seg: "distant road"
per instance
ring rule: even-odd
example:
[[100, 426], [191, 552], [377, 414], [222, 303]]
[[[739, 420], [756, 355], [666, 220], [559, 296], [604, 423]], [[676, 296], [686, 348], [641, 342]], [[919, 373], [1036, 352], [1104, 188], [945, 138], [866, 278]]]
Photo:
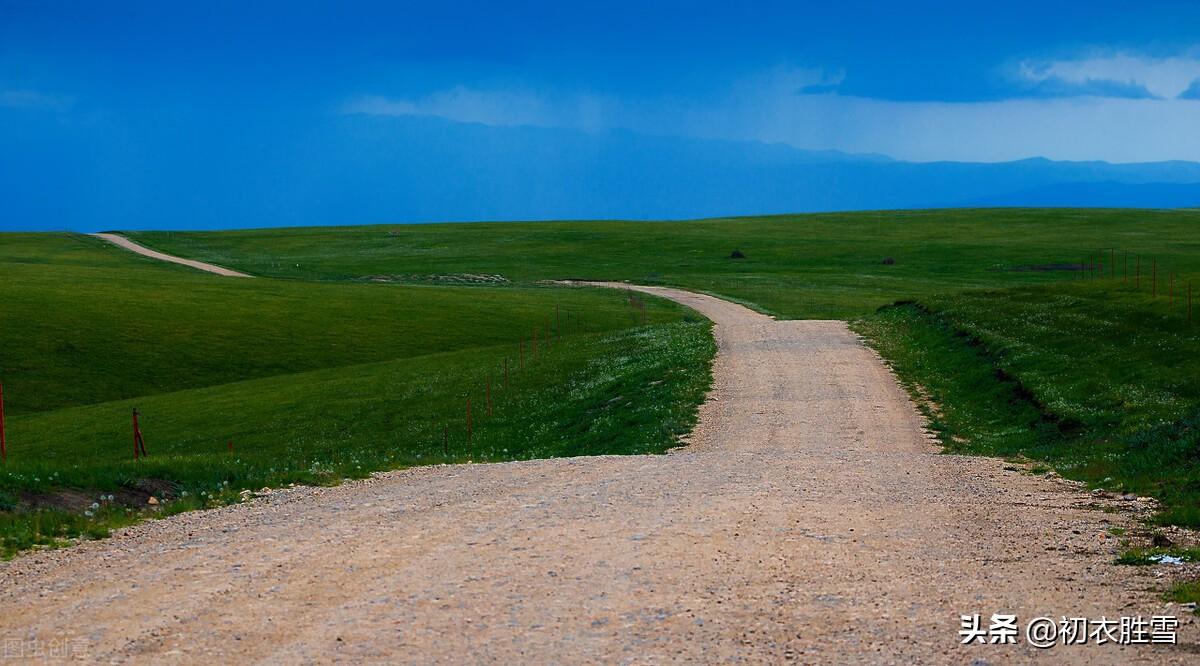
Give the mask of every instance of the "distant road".
[[[686, 447], [665, 455], [584, 457], [410, 468], [338, 486], [285, 488], [240, 505], [182, 514], [119, 531], [114, 537], [59, 550], [27, 553], [0, 565], [0, 634], [16, 646], [68, 644], [72, 657], [99, 663], [673, 663], [1113, 663], [1195, 663], [1195, 617], [1159, 599], [1153, 567], [1122, 567], [1113, 563], [1120, 546], [1113, 532], [1137, 527], [1136, 514], [1115, 507], [1147, 509], [1143, 501], [1106, 500], [1060, 479], [1021, 473], [999, 459], [942, 454], [924, 431], [921, 418], [884, 363], [840, 321], [776, 321], [730, 302], [673, 289], [641, 288], [694, 308], [715, 322], [714, 386]], [[979, 614], [986, 633], [995, 614], [1015, 614], [1022, 625], [1035, 618], [1179, 615], [1181, 645], [1071, 645], [1040, 651], [1026, 644], [960, 645], [961, 617]]]
[[96, 233], [91, 235], [138, 254], [158, 260], [183, 265], [199, 270], [223, 276], [249, 278], [253, 276], [216, 265], [175, 256], [156, 251], [117, 234], [107, 233]]

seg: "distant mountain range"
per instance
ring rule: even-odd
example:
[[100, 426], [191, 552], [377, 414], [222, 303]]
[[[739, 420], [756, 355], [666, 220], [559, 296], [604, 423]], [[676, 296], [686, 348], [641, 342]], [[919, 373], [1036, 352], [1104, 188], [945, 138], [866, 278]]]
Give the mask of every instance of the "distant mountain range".
[[119, 137], [96, 137], [76, 128], [53, 147], [22, 142], [20, 128], [0, 129], [0, 151], [8, 155], [0, 169], [0, 189], [8, 212], [0, 228], [47, 229], [215, 228], [475, 220], [519, 220], [597, 218], [652, 219], [846, 210], [975, 206], [1200, 207], [1200, 162], [1121, 163], [1053, 161], [1039, 158], [1004, 163], [904, 162], [882, 156], [805, 151], [783, 145], [643, 135], [625, 131], [598, 132], [458, 123], [436, 118], [332, 115], [283, 123], [265, 118], [237, 129], [181, 130], [148, 122]]

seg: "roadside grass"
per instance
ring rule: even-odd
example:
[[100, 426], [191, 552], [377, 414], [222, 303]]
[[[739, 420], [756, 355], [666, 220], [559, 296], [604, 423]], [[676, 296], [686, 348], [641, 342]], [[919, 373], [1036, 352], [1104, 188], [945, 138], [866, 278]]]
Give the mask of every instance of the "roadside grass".
[[[0, 503], [8, 502], [10, 511], [0, 511], [0, 532], [5, 556], [35, 546], [50, 546], [104, 535], [108, 530], [146, 517], [237, 501], [240, 491], [295, 483], [328, 484], [382, 470], [451, 462], [489, 462], [576, 455], [661, 453], [689, 431], [710, 381], [710, 364], [715, 350], [707, 322], [679, 321], [612, 332], [568, 335], [521, 368], [516, 345], [509, 344], [293, 374], [20, 416], [10, 420], [11, 439], [22, 447], [0, 471]], [[150, 457], [136, 462], [132, 458], [129, 411], [138, 405]], [[466, 399], [471, 398], [473, 433], [468, 441], [465, 425]], [[486, 387], [490, 375], [493, 410], [488, 416]], [[504, 389], [503, 362], [509, 359], [509, 389]], [[164, 502], [156, 507], [146, 505], [150, 496]]]
[[948, 451], [1008, 457], [1023, 457], [1049, 464], [1063, 476], [1087, 482], [1093, 488], [1155, 496], [1163, 503], [1157, 522], [1200, 528], [1200, 386], [1195, 379], [1200, 371], [1200, 325], [1189, 325], [1178, 304], [1169, 309], [1165, 298], [1151, 299], [1146, 286], [1139, 292], [1119, 281], [1072, 283], [1001, 290], [979, 290], [884, 308], [854, 325], [891, 363], [931, 416], [931, 422]]
[[[1089, 253], [1105, 247], [1142, 253], [1148, 262], [1156, 256], [1160, 269], [1200, 274], [1200, 211], [1093, 209], [959, 209], [955, 210], [885, 211], [730, 218], [675, 222], [580, 221], [570, 222], [438, 224], [242, 230], [217, 232], [134, 232], [127, 235], [158, 249], [259, 274], [300, 280], [355, 281], [382, 274], [405, 282], [462, 274], [499, 274], [518, 284], [547, 279], [586, 278], [673, 285], [721, 295], [786, 318], [855, 318], [898, 300], [920, 300], [975, 288], [1010, 287], [1068, 280]], [[746, 255], [741, 259], [730, 258], [735, 249]]]
[[[0, 467], [0, 554], [92, 537], [140, 519], [240, 500], [241, 491], [288, 483], [330, 483], [380, 470], [443, 462], [514, 460], [547, 456], [662, 452], [689, 428], [709, 380], [712, 338], [691, 311], [667, 300], [639, 296], [636, 308], [619, 290], [468, 282], [461, 284], [326, 283], [217, 277], [143, 258], [79, 234], [0, 234], [0, 381], [4, 384], [8, 457]], [[130, 413], [137, 406], [150, 457], [134, 463]], [[472, 397], [475, 433], [468, 444], [464, 424], [466, 397]], [[495, 410], [488, 417], [485, 374], [491, 374]], [[508, 357], [511, 391], [503, 391], [502, 362]]]
[[[614, 330], [639, 323], [622, 295], [613, 290], [536, 287], [399, 286], [388, 284], [332, 284], [220, 277], [146, 259], [93, 238], [75, 234], [0, 234], [0, 375], [10, 416], [309, 370], [393, 359], [518, 341], [550, 326], [582, 328], [595, 332]], [[647, 299], [647, 323], [679, 320], [682, 310], [670, 302]]]
[[[1164, 600], [1179, 603], [1187, 603], [1196, 604], [1200, 603], [1200, 581], [1182, 581], [1173, 585], [1164, 596]], [[1193, 614], [1200, 615], [1200, 607], [1193, 608]]]
[[[1196, 439], [1200, 424], [1200, 345], [1182, 310], [1185, 279], [1200, 275], [1200, 211], [1077, 209], [965, 209], [961, 210], [885, 211], [648, 223], [611, 221], [370, 226], [247, 230], [224, 232], [148, 232], [130, 235], [154, 247], [262, 274], [300, 280], [339, 281], [386, 273], [404, 279], [486, 271], [523, 284], [550, 277], [584, 277], [677, 285], [721, 296], [781, 317], [861, 318], [856, 326], [925, 399], [933, 426], [949, 450], [1032, 460], [1035, 472], [1053, 469], [1096, 486], [1152, 495], [1164, 501], [1163, 522], [1200, 526], [1200, 456]], [[1134, 292], [1121, 278], [1140, 271], [1143, 291]], [[1093, 272], [1103, 262], [1105, 279], [1078, 279]], [[1164, 297], [1174, 273], [1172, 310]], [[1148, 295], [1155, 271], [1160, 299]], [[899, 300], [912, 304], [875, 311]]]
[[1200, 562], [1200, 548], [1131, 548], [1121, 553], [1115, 561], [1119, 564], [1138, 566], [1148, 566], [1158, 564], [1158, 557], [1169, 557], [1176, 558], [1184, 562]]

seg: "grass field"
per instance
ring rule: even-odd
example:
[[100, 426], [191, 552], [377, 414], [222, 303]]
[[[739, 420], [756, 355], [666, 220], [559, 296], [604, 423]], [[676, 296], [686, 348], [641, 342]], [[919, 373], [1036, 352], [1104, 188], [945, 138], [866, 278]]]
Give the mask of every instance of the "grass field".
[[[518, 283], [565, 276], [677, 285], [718, 294], [785, 318], [851, 318], [911, 386], [920, 386], [940, 408], [933, 418], [950, 450], [1038, 459], [1055, 465], [1063, 474], [1114, 490], [1153, 494], [1165, 500], [1164, 521], [1200, 526], [1200, 383], [1200, 324], [1187, 325], [1184, 298], [1188, 278], [1200, 289], [1200, 211], [998, 209], [870, 212], [652, 223], [609, 222], [396, 226], [138, 234], [139, 239], [156, 247], [261, 274], [301, 280], [352, 281], [379, 274], [417, 282], [439, 272], [491, 272]], [[730, 258], [736, 248], [745, 258]]]
[[[1163, 266], [1200, 275], [1200, 211], [988, 209], [972, 210], [891, 211], [704, 220], [692, 222], [591, 222], [416, 225], [252, 230], [211, 233], [162, 232], [129, 234], [153, 247], [258, 274], [308, 280], [360, 280], [385, 274], [403, 280], [428, 280], [433, 274], [494, 273], [518, 283], [573, 277], [637, 281], [644, 284], [666, 284], [719, 293], [787, 318], [854, 318], [897, 300], [923, 298], [968, 290], [1062, 281], [1072, 273], [1021, 269], [1058, 263], [1082, 263], [1086, 254], [1101, 248], [1125, 249], [1156, 257]], [[745, 259], [730, 259], [734, 249], [743, 252]]]
[[1200, 347], [1200, 324], [1188, 324], [1182, 308], [1115, 281], [968, 292], [885, 309], [855, 324], [920, 394], [944, 443], [951, 451], [1028, 458], [1047, 462], [1066, 477], [1087, 481], [1094, 487], [1159, 497], [1166, 505], [1158, 520], [1200, 528]]
[[[107, 518], [28, 510], [47, 499], [91, 507], [73, 488], [141, 498], [168, 488], [178, 508], [231, 500], [239, 489], [296, 481], [325, 482], [374, 470], [429, 462], [662, 450], [687, 428], [707, 381], [712, 345], [705, 326], [671, 303], [649, 300], [646, 321], [616, 292], [546, 286], [544, 279], [615, 279], [680, 286], [725, 296], [782, 317], [849, 318], [928, 405], [948, 450], [1036, 459], [1100, 488], [1156, 495], [1164, 501], [1163, 522], [1200, 526], [1200, 386], [1200, 323], [1187, 323], [1182, 284], [1200, 279], [1200, 211], [1050, 210], [899, 211], [670, 222], [594, 222], [463, 224], [129, 234], [157, 249], [236, 268], [271, 279], [228, 280], [154, 263], [73, 235], [6, 235], [1, 242], [0, 374], [10, 406], [13, 455], [0, 482], [8, 550], [120, 523], [127, 505], [97, 507]], [[544, 334], [555, 311], [572, 313], [564, 342], [525, 373], [468, 445], [462, 427], [466, 397], [479, 411], [486, 379], [536, 327]], [[153, 457], [135, 465], [130, 459], [128, 411], [140, 407]]]
[[[90, 534], [143, 517], [150, 496], [163, 501], [157, 514], [231, 501], [243, 490], [294, 482], [327, 483], [384, 469], [448, 461], [514, 460], [540, 456], [661, 452], [688, 430], [708, 382], [708, 364], [714, 351], [706, 324], [667, 300], [646, 299], [643, 312], [615, 290], [535, 287], [400, 286], [391, 284], [316, 284], [293, 281], [227, 279], [148, 261], [88, 238], [72, 235], [1, 235], [0, 240], [0, 377], [5, 389], [9, 457], [0, 472], [0, 532], [4, 553]], [[138, 407], [150, 458], [133, 461], [130, 412]], [[473, 400], [473, 434], [468, 442], [464, 419], [467, 399]]]

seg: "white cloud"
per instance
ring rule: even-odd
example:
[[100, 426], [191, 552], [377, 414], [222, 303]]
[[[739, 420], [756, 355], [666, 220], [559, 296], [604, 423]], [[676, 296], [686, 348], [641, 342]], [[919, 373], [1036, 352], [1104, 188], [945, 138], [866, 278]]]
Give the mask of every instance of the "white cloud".
[[415, 98], [391, 98], [380, 96], [363, 96], [350, 101], [341, 109], [345, 113], [400, 116], [423, 115], [437, 116], [461, 122], [470, 122], [501, 126], [528, 126], [597, 128], [604, 126], [605, 107], [609, 102], [598, 96], [587, 94], [552, 96], [517, 90], [486, 90], [456, 87]]
[[483, 90], [457, 87], [416, 98], [361, 97], [344, 106], [343, 112], [379, 115], [432, 115], [460, 121], [499, 125], [525, 125], [582, 129], [621, 128], [647, 133], [783, 143], [804, 149], [880, 153], [907, 160], [1001, 161], [1038, 156], [1065, 160], [1150, 161], [1173, 159], [1200, 161], [1200, 100], [1175, 99], [1186, 88], [1180, 76], [1142, 76], [1141, 81], [1150, 91], [1176, 92], [1161, 99], [1088, 96], [1028, 98], [966, 103], [894, 101], [840, 95], [835, 92], [844, 75], [838, 71], [779, 67], [731, 84], [725, 92], [708, 96], [621, 98], [571, 93], [533, 93], [526, 90]]
[[1183, 54], [1167, 57], [1152, 57], [1135, 53], [1119, 52], [1065, 60], [1028, 60], [1018, 63], [1016, 75], [1020, 81], [1031, 84], [1048, 84], [1094, 91], [1099, 86], [1112, 86], [1143, 89], [1151, 95], [1164, 99], [1178, 98], [1200, 79], [1200, 50], [1194, 49]]
[[688, 110], [675, 123], [678, 133], [715, 138], [742, 139], [784, 143], [802, 148], [882, 153], [905, 160], [1003, 161], [1038, 156], [1065, 160], [1150, 161], [1171, 159], [1200, 160], [1200, 101], [1084, 97], [1007, 100], [975, 103], [901, 102], [834, 95], [747, 98], [738, 104]]

